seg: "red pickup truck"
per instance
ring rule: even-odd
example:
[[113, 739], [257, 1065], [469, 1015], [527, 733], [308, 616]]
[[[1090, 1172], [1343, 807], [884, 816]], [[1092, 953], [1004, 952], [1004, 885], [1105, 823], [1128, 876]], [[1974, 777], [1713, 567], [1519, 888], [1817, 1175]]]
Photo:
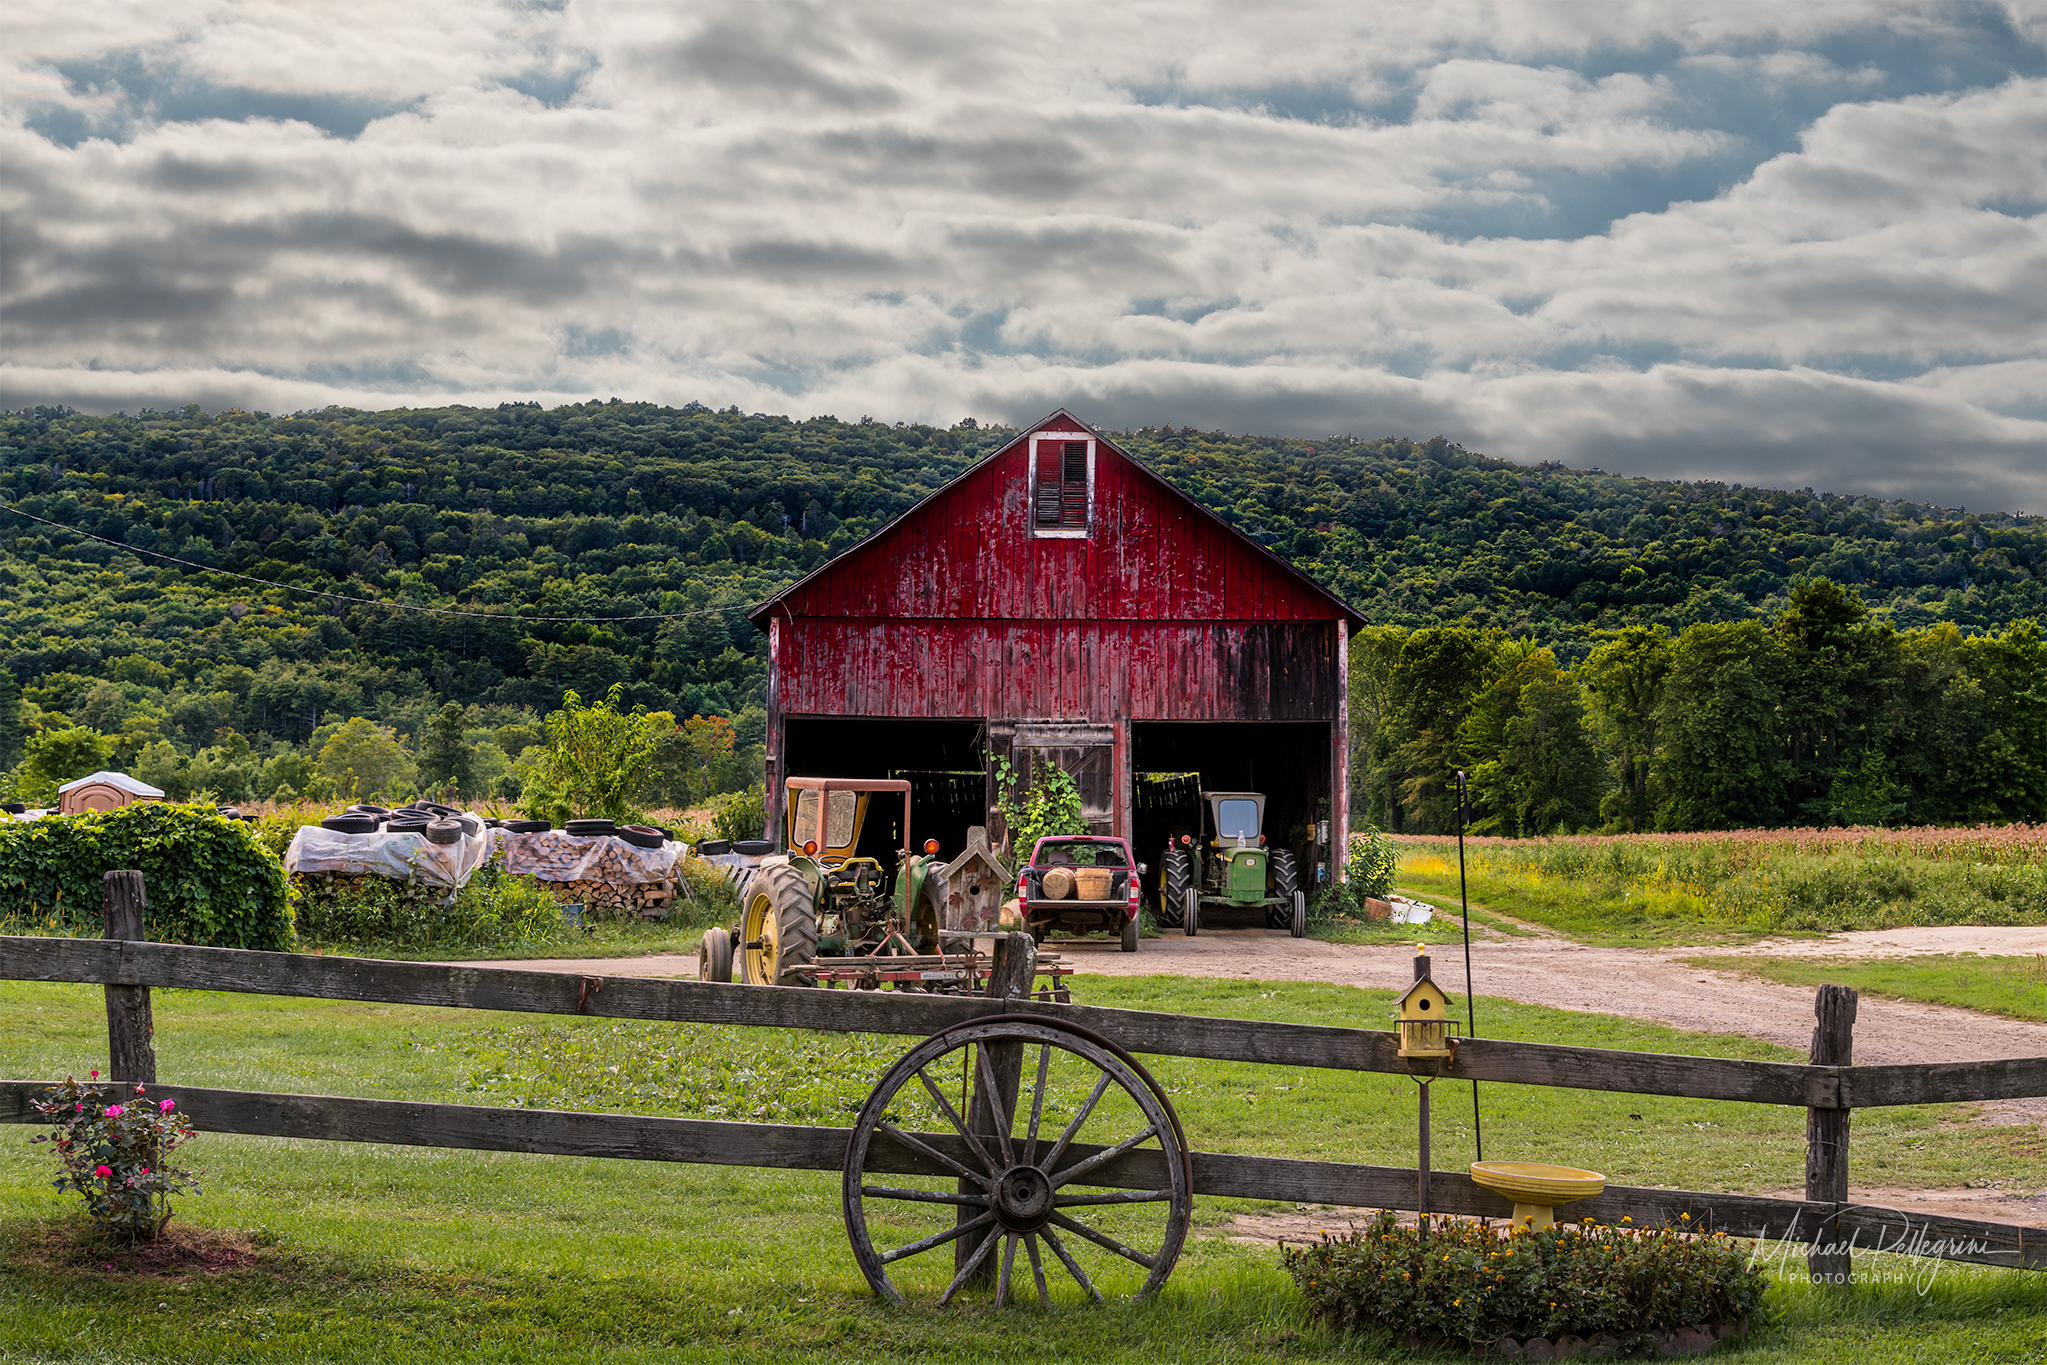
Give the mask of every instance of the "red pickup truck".
[[1016, 894], [1031, 933], [1040, 942], [1055, 931], [1063, 933], [1107, 932], [1119, 935], [1122, 952], [1136, 952], [1139, 935], [1140, 880], [1146, 868], [1133, 860], [1128, 842], [1116, 836], [1041, 836], [1019, 874]]

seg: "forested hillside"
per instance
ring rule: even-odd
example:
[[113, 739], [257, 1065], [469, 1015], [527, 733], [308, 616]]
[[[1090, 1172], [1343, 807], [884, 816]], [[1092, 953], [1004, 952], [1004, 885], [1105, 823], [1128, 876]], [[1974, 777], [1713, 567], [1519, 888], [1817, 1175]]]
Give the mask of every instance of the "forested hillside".
[[[320, 783], [317, 758], [351, 717], [371, 722], [421, 781], [437, 776], [430, 753], [471, 752], [470, 782], [509, 790], [512, 762], [567, 687], [591, 697], [614, 683], [651, 710], [729, 719], [676, 746], [674, 796], [739, 780], [760, 730], [761, 642], [742, 609], [871, 531], [1014, 434], [965, 422], [949, 429], [616, 403], [211, 416], [197, 409], [106, 418], [42, 408], [0, 416], [0, 495], [24, 512], [105, 538], [111, 545], [0, 513], [0, 761], [15, 763], [31, 735], [103, 744], [107, 759], [176, 789], [248, 796]], [[1958, 513], [1875, 499], [1652, 481], [1485, 459], [1442, 441], [1272, 440], [1165, 428], [1114, 434], [1166, 478], [1334, 588], [1374, 621], [1407, 630], [1454, 624], [1549, 656], [1567, 671], [1622, 629], [1716, 624], [1775, 638], [1794, 580], [1820, 576], [1847, 585], [1865, 632], [1940, 626], [1980, 635], [2047, 612], [2047, 532], [2040, 519]], [[1480, 668], [1461, 702], [1430, 720], [1405, 699], [1391, 709], [1436, 738], [1416, 762], [1484, 761], [1487, 737], [1463, 735], [1471, 697], [1499, 682]], [[1390, 751], [1360, 769], [1382, 794], [1435, 780], [1399, 767]], [[1697, 820], [1659, 793], [1629, 797], [1631, 818]], [[127, 552], [124, 545], [291, 586], [292, 592]], [[1624, 781], [1608, 743], [1589, 816]], [[1816, 811], [1809, 773], [1768, 810]], [[1399, 798], [1426, 824], [1432, 799], [1419, 788]], [[1870, 742], [1852, 735], [1829, 762], [1858, 757]], [[1780, 750], [1806, 732], [1786, 721]], [[639, 617], [601, 623], [538, 617]]]

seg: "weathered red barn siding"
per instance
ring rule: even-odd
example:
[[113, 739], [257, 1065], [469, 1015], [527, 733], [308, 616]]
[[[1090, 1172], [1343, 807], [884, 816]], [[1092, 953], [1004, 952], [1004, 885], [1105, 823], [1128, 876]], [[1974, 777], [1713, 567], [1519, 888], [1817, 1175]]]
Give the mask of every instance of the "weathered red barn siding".
[[[1119, 826], [1127, 816], [1129, 721], [1323, 721], [1334, 725], [1332, 810], [1342, 828], [1346, 635], [1355, 613], [1061, 411], [888, 526], [756, 610], [754, 620], [770, 633], [770, 805], [779, 805], [781, 727], [789, 715], [1063, 721], [1114, 727]], [[1032, 435], [1064, 432], [1097, 442], [1090, 534], [1080, 539], [1033, 535], [1027, 479]]]

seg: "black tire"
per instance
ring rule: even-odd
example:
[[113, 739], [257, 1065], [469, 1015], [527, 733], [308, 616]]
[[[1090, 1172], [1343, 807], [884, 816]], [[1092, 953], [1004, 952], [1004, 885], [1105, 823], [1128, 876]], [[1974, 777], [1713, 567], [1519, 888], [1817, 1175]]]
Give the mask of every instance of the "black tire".
[[1184, 932], [1188, 937], [1196, 936], [1199, 930], [1200, 906], [1198, 892], [1190, 886], [1184, 897], [1182, 919]]
[[1181, 926], [1186, 892], [1193, 885], [1192, 856], [1182, 847], [1170, 844], [1161, 858], [1161, 888], [1158, 915], [1161, 927], [1176, 928]]
[[817, 958], [817, 925], [809, 883], [788, 863], [780, 863], [757, 868], [747, 888], [740, 943], [741, 967], [747, 984], [815, 985], [815, 978], [810, 971]]
[[424, 833], [431, 822], [423, 817], [416, 819], [393, 819], [383, 826], [385, 833]]
[[699, 980], [707, 982], [731, 983], [733, 961], [733, 940], [729, 931], [721, 927], [707, 929], [700, 944], [698, 959]]
[[320, 826], [331, 831], [355, 834], [367, 834], [376, 832], [378, 824], [375, 818], [368, 816], [349, 816], [345, 815], [323, 819]]
[[1306, 901], [1304, 892], [1298, 890], [1294, 892], [1289, 928], [1291, 937], [1298, 938], [1305, 937], [1306, 919]]
[[1139, 939], [1139, 921], [1137, 916], [1131, 916], [1123, 924], [1120, 937], [1121, 952], [1132, 953], [1137, 952]]
[[712, 839], [700, 842], [696, 847], [695, 851], [701, 856], [707, 857], [729, 853], [733, 850], [731, 841], [722, 839]]
[[437, 819], [425, 825], [423, 833], [429, 841], [439, 845], [451, 845], [460, 842], [464, 836], [463, 826], [458, 821], [447, 819]]
[[606, 836], [613, 834], [616, 829], [615, 822], [609, 819], [597, 818], [569, 820], [564, 827], [568, 834], [579, 837]]
[[532, 833], [547, 832], [552, 829], [550, 822], [542, 820], [522, 820], [505, 821], [504, 827], [511, 833]]
[[733, 843], [733, 851], [745, 856], [767, 856], [777, 851], [776, 845], [772, 840], [761, 839], [759, 840], [740, 840]]
[[1272, 883], [1272, 894], [1280, 903], [1267, 906], [1266, 919], [1269, 929], [1289, 929], [1292, 916], [1292, 901], [1299, 888], [1297, 868], [1291, 849], [1277, 848], [1270, 853], [1270, 867]]
[[645, 849], [657, 849], [663, 844], [663, 836], [659, 830], [648, 826], [636, 825], [621, 826], [617, 831], [617, 835], [631, 845]]

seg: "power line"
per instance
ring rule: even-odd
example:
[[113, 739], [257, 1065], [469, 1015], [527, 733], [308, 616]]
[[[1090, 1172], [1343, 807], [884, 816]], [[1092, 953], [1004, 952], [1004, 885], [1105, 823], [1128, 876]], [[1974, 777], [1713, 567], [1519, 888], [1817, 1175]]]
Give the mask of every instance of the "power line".
[[351, 603], [424, 614], [505, 621], [552, 623], [618, 623], [639, 621], [685, 619], [752, 610], [750, 606], [719, 607], [684, 612], [602, 617], [572, 616], [536, 616], [432, 607], [352, 596], [263, 579], [145, 549], [31, 514], [11, 505], [0, 503], [0, 507], [28, 520], [113, 547], [127, 553], [143, 555], [194, 570], [213, 573], [270, 588]]

